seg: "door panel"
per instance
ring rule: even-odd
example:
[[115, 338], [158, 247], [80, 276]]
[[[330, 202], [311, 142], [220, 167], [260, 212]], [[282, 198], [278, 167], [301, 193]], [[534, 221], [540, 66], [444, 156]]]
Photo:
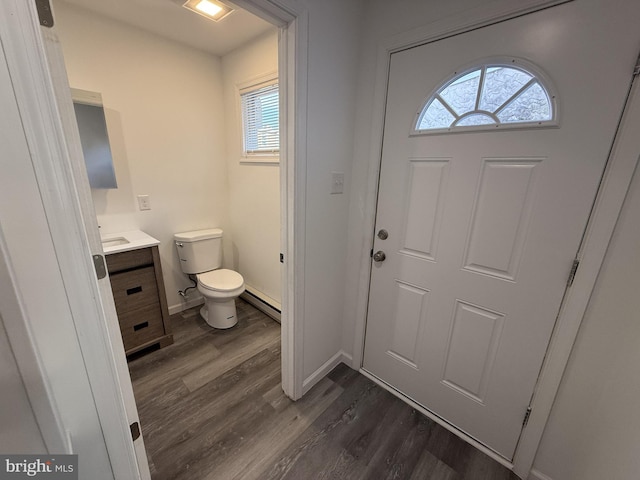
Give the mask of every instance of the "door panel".
[[483, 159], [478, 191], [474, 204], [469, 237], [465, 249], [464, 270], [494, 276], [501, 279], [515, 281], [529, 221], [535, 187], [536, 172], [535, 168], [542, 159]]
[[451, 330], [447, 344], [447, 351], [442, 378], [442, 382], [449, 387], [483, 404], [491, 371], [496, 355], [504, 324], [504, 314], [490, 311], [457, 299], [451, 324]]
[[440, 223], [444, 206], [444, 199], [447, 187], [447, 180], [449, 164], [449, 159], [426, 159], [410, 159], [408, 189], [408, 204], [406, 210], [404, 233], [404, 246], [402, 250], [404, 254], [434, 261], [436, 260], [437, 243], [440, 235]]
[[[387, 240], [376, 238], [373, 249], [386, 251], [387, 261], [373, 263], [363, 368], [510, 460], [513, 456], [525, 414], [564, 293], [567, 277], [579, 246], [627, 92], [636, 55], [637, 41], [632, 19], [638, 17], [640, 6], [629, 0], [617, 2], [615, 8], [590, 0], [562, 5], [443, 40], [395, 53], [391, 57], [376, 227], [390, 232]], [[421, 135], [412, 134], [417, 111], [429, 94], [454, 75], [457, 68], [499, 55], [516, 63], [521, 59], [538, 66], [558, 94], [559, 127]]]

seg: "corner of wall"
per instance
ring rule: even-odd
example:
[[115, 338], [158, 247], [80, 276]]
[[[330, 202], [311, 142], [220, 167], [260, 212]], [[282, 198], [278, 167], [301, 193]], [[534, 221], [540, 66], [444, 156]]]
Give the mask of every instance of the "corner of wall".
[[225, 245], [225, 253], [228, 267], [238, 271], [244, 278], [246, 286], [263, 297], [273, 299], [278, 304], [282, 301], [279, 254], [281, 250], [280, 239], [280, 170], [277, 162], [243, 162], [242, 139], [242, 130], [238, 87], [242, 84], [253, 81], [278, 70], [278, 32], [273, 29], [222, 57], [222, 75], [225, 121], [227, 179], [230, 234]]
[[341, 363], [343, 363], [351, 368], [352, 359], [351, 355], [347, 354], [342, 350], [340, 350], [303, 381], [303, 395], [313, 388], [312, 387], [328, 374], [337, 366]]
[[188, 300], [184, 300], [180, 303], [174, 304], [168, 307], [169, 312], [170, 316], [183, 311], [203, 304], [204, 302], [203, 297], [199, 296]]

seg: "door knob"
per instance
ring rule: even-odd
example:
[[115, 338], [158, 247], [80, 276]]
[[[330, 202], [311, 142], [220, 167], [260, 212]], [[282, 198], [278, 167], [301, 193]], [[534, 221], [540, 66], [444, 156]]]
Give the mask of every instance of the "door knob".
[[372, 255], [375, 262], [383, 262], [386, 258], [386, 256], [384, 252], [382, 251], [378, 251]]

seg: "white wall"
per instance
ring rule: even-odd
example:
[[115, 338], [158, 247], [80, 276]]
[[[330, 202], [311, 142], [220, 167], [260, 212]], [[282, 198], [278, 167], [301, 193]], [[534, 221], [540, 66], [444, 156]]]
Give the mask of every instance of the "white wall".
[[[308, 62], [306, 200], [305, 215], [305, 267], [304, 286], [305, 290], [304, 343], [304, 376], [308, 377], [342, 350], [342, 331], [346, 284], [345, 273], [351, 170], [353, 154], [353, 129], [355, 117], [360, 29], [363, 2], [359, 1], [324, 0], [320, 2], [308, 0], [309, 38]], [[345, 176], [345, 193], [331, 195], [331, 172], [343, 172]]]
[[640, 173], [636, 172], [601, 270], [549, 420], [534, 465], [535, 469], [555, 480], [637, 479], [640, 471], [640, 412], [638, 408], [640, 404], [640, 298], [638, 294], [640, 267]]
[[[180, 268], [172, 239], [173, 233], [204, 228], [220, 227], [225, 230], [225, 252], [230, 254], [231, 234], [227, 208], [228, 196], [227, 163], [225, 157], [225, 131], [221, 63], [218, 58], [60, 1], [55, 1], [54, 8], [71, 87], [102, 93], [118, 185], [116, 190], [93, 190], [93, 199], [102, 234], [139, 228], [161, 241], [160, 252], [169, 306], [180, 306], [181, 300], [176, 291], [191, 284]], [[136, 197], [141, 194], [150, 195], [151, 211], [139, 211]]]
[[279, 261], [280, 247], [280, 170], [277, 156], [272, 163], [251, 163], [242, 158], [242, 123], [239, 106], [240, 99], [237, 86], [261, 76], [278, 71], [278, 35], [275, 26], [271, 32], [222, 58], [227, 154], [229, 182], [229, 221], [234, 240], [230, 246], [233, 258], [232, 268], [242, 274], [249, 290], [277, 308], [281, 309], [281, 265]]

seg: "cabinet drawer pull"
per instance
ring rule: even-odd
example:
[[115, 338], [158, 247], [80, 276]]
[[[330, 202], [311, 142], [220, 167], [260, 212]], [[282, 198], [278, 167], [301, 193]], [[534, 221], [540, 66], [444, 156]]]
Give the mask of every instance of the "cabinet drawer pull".
[[138, 286], [126, 290], [128, 296], [129, 295], [130, 295], [141, 292], [142, 290], [142, 286]]
[[133, 326], [134, 331], [136, 331], [140, 330], [149, 326], [149, 322], [147, 321]]

